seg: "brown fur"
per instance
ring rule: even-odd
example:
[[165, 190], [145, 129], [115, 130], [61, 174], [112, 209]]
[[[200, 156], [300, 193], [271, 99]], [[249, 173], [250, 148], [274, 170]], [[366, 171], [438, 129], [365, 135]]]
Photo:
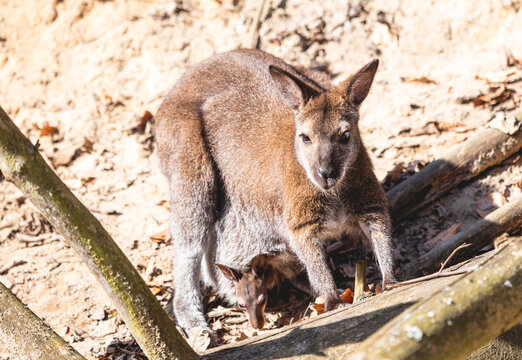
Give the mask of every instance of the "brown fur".
[[256, 329], [263, 329], [266, 320], [264, 313], [267, 302], [267, 290], [275, 286], [277, 277], [272, 266], [267, 261], [267, 255], [261, 254], [252, 259], [248, 271], [242, 271], [219, 264], [215, 264], [223, 273], [226, 278], [234, 283], [237, 299], [237, 304], [245, 313], [252, 327]]
[[255, 255], [287, 250], [294, 253], [306, 269], [312, 290], [324, 297], [327, 311], [339, 303], [333, 278], [328, 268], [323, 243], [327, 239], [349, 233], [365, 233], [372, 247], [383, 274], [383, 283], [393, 281], [389, 217], [384, 193], [375, 176], [358, 130], [358, 107], [369, 91], [378, 63], [373, 61], [338, 86], [333, 88], [313, 72], [302, 73], [279, 59], [263, 52], [252, 50], [238, 50], [215, 56], [189, 69], [182, 77], [161, 106], [156, 117], [156, 136], [162, 170], [168, 178], [171, 191], [171, 230], [174, 243], [174, 308], [180, 326], [187, 327], [206, 324], [203, 316], [198, 282], [200, 274], [218, 285], [222, 283], [210, 269], [218, 262], [241, 268]]

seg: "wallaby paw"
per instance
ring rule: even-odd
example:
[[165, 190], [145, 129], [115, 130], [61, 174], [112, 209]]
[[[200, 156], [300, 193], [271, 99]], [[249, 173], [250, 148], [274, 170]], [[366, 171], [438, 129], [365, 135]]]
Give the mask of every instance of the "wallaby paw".
[[[198, 314], [195, 316], [176, 316], [176, 321], [178, 326], [182, 328], [186, 335], [190, 338], [189, 333], [194, 329], [198, 329], [205, 330], [211, 332], [210, 328], [203, 315], [204, 314]], [[178, 311], [174, 313], [179, 313]]]
[[397, 283], [397, 282], [398, 281], [393, 278], [382, 282], [382, 284], [377, 284], [376, 288], [375, 289], [375, 293], [378, 294], [382, 293], [384, 291], [389, 290], [388, 287], [390, 285]]
[[346, 303], [342, 302], [338, 304], [337, 304], [335, 308], [335, 309], [339, 309], [347, 307], [353, 305], [350, 303]]
[[333, 310], [337, 308], [342, 302], [339, 296], [338, 297], [335, 293], [332, 295], [327, 297], [323, 297], [324, 299], [325, 308], [325, 312]]

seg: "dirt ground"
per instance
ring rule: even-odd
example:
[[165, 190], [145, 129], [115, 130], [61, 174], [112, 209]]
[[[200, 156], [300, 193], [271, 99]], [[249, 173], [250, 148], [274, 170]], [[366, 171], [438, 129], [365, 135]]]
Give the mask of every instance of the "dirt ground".
[[[259, 2], [244, 0], [159, 1], [147, 0], [34, 0], [18, 1], [0, 0], [0, 104], [33, 143], [39, 142], [41, 152], [56, 172], [102, 223], [151, 286], [165, 306], [172, 292], [171, 246], [166, 239], [168, 212], [167, 184], [160, 173], [146, 111], [154, 114], [166, 94], [187, 67], [218, 52], [239, 48], [248, 41], [249, 28]], [[337, 83], [374, 57], [382, 61], [371, 92], [362, 108], [361, 130], [380, 180], [400, 162], [430, 162], [453, 145], [465, 141], [495, 116], [513, 116], [522, 99], [522, 42], [522, 5], [519, 0], [462, 1], [327, 1], [270, 1], [262, 18], [259, 47], [293, 64], [324, 67]], [[107, 346], [116, 338], [125, 342], [131, 336], [93, 276], [14, 185], [4, 180], [0, 184], [0, 281], [86, 357], [92, 359], [107, 353]], [[394, 225], [395, 252], [399, 266], [425, 252], [424, 242], [457, 223], [461, 230], [481, 217], [476, 210], [480, 199], [494, 192], [508, 201], [521, 194], [522, 162], [520, 153], [455, 190], [430, 207]], [[234, 341], [255, 334], [244, 322], [226, 325], [229, 333], [221, 341]], [[353, 277], [353, 256], [348, 255], [336, 270], [346, 281], [339, 286], [343, 289]], [[291, 320], [277, 308], [269, 313], [269, 327], [278, 327]], [[10, 359], [9, 352], [0, 345], [0, 359]], [[370, 274], [377, 273], [370, 263]]]

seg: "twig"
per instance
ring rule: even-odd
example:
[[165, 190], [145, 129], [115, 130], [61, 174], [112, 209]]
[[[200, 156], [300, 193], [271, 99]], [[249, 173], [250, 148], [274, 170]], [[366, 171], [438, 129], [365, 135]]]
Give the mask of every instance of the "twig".
[[257, 12], [252, 20], [252, 22], [247, 41], [245, 41], [244, 46], [245, 48], [256, 49], [258, 44], [259, 38], [259, 30], [261, 26], [262, 16], [264, 12], [266, 0], [262, 0], [260, 4]]
[[470, 246], [470, 244], [464, 243], [459, 246], [455, 249], [453, 251], [442, 264], [438, 272], [428, 275], [409, 280], [388, 285], [384, 288], [387, 290], [393, 289], [402, 286], [416, 283], [433, 279], [443, 277], [458, 275], [464, 274], [469, 272], [468, 270], [464, 270], [460, 271], [444, 273], [442, 272], [447, 264], [456, 253], [461, 249]]
[[355, 276], [354, 293], [354, 297], [353, 299], [354, 303], [360, 301], [365, 291], [366, 285], [367, 260], [358, 260], [356, 263]]
[[9, 265], [5, 266], [4, 268], [0, 269], [0, 275], [4, 275], [7, 274], [8, 271], [15, 267], [26, 264], [26, 261], [22, 260], [17, 260], [19, 261], [14, 261]]
[[445, 277], [464, 274], [470, 272], [467, 270], [461, 270], [463, 271], [449, 272], [439, 272], [428, 275], [421, 277], [405, 281], [386, 285], [385, 289], [388, 290], [407, 285], [421, 282], [437, 278]]
[[301, 316], [299, 320], [302, 320], [306, 315], [309, 309], [310, 309], [311, 303], [309, 303], [307, 307]]
[[465, 244], [462, 244], [453, 250], [452, 252], [442, 264], [440, 269], [439, 269], [438, 273], [441, 273], [447, 264], [451, 259], [460, 249], [465, 248], [470, 246], [471, 245], [467, 243], [463, 243]]
[[247, 321], [247, 318], [245, 317], [236, 317], [232, 318], [228, 318], [223, 321], [227, 324], [234, 325], [241, 324]]
[[54, 238], [52, 233], [43, 233], [35, 236], [26, 234], [18, 233], [15, 236], [16, 239], [21, 242], [28, 243], [43, 242], [46, 240]]
[[229, 308], [218, 308], [208, 312], [207, 315], [210, 318], [217, 318], [225, 316], [239, 316], [243, 315], [243, 313]]

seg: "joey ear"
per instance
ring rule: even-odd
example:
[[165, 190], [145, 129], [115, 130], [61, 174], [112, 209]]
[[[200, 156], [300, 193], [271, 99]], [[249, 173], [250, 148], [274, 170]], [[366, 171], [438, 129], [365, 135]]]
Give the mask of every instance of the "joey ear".
[[298, 73], [292, 74], [274, 65], [269, 65], [269, 71], [273, 79], [278, 90], [289, 105], [294, 109], [301, 109], [311, 98], [320, 94], [322, 89], [312, 80], [308, 79], [303, 75]]
[[225, 277], [229, 280], [234, 282], [238, 282], [242, 277], [242, 273], [238, 270], [231, 268], [221, 264], [215, 264], [223, 273]]
[[347, 100], [349, 100], [353, 105], [357, 106], [361, 104], [368, 94], [376, 72], [379, 64], [379, 59], [374, 59], [359, 70], [351, 79], [347, 81], [347, 84], [340, 84], [346, 86], [345, 92]]
[[252, 270], [253, 274], [258, 278], [262, 279], [266, 281], [270, 280], [273, 275], [273, 267], [267, 263], [267, 255], [262, 254], [253, 258], [251, 262]]

